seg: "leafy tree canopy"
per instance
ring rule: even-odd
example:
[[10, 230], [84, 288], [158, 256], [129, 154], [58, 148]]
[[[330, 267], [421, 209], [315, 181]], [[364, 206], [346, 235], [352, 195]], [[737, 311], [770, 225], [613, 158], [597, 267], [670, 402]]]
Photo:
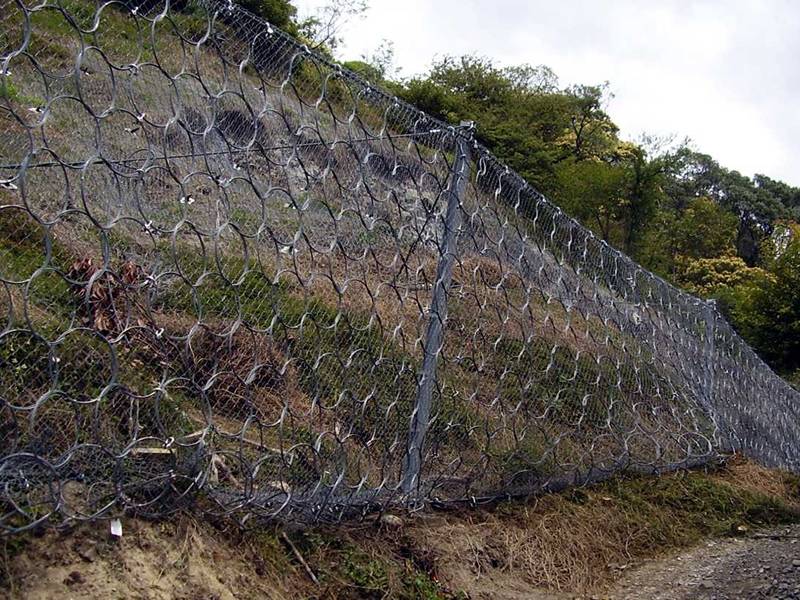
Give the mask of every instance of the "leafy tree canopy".
[[774, 252], [765, 262], [765, 268], [769, 275], [735, 287], [721, 296], [733, 324], [762, 357], [780, 371], [797, 379], [800, 371], [800, 236], [796, 235], [781, 252]]
[[608, 84], [561, 87], [555, 74], [545, 66], [500, 67], [488, 59], [470, 55], [438, 59], [426, 75], [391, 84], [393, 91], [420, 108], [446, 121], [475, 120], [478, 140], [578, 220], [652, 270], [696, 294], [718, 298], [735, 326], [775, 367], [785, 371], [798, 368], [792, 356], [800, 356], [797, 305], [800, 300], [800, 270], [794, 261], [800, 250], [800, 233], [789, 226], [783, 240], [788, 249], [777, 253], [772, 242], [778, 224], [800, 220], [800, 189], [760, 174], [750, 178], [720, 165], [714, 158], [693, 148], [688, 141], [677, 145], [647, 136], [635, 142], [622, 141], [605, 108], [610, 95]]
[[297, 9], [289, 0], [238, 0], [238, 4], [266, 20], [273, 25], [293, 35], [297, 35], [298, 29], [296, 21]]

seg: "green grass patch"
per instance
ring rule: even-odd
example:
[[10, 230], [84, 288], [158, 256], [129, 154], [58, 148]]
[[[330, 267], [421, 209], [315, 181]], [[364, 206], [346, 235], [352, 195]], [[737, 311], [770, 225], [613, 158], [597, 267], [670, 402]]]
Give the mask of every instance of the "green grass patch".
[[[704, 537], [737, 534], [740, 526], [751, 527], [785, 524], [800, 520], [800, 510], [791, 498], [782, 498], [738, 487], [702, 472], [682, 472], [657, 478], [619, 478], [600, 485], [596, 490], [598, 494], [609, 495], [635, 526], [647, 532], [654, 545], [664, 547], [683, 546], [696, 542]], [[800, 501], [800, 491], [794, 500]]]
[[[291, 542], [314, 572], [320, 583], [320, 589], [325, 590], [333, 597], [352, 600], [378, 600], [384, 598], [396, 598], [400, 600], [455, 600], [466, 596], [453, 593], [435, 580], [433, 574], [417, 563], [416, 548], [409, 547], [410, 540], [401, 535], [399, 539], [384, 539], [375, 530], [363, 532], [362, 536], [349, 531], [339, 532], [331, 530], [308, 530], [293, 533], [290, 537]], [[283, 546], [284, 556], [293, 557], [293, 551], [275, 536], [265, 539], [262, 534], [261, 539], [267, 556], [274, 555], [277, 547]]]

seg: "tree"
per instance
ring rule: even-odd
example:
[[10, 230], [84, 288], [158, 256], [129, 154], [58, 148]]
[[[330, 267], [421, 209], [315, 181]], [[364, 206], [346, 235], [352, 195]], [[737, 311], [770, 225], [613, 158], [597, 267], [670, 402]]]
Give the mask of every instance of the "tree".
[[607, 241], [622, 248], [626, 253], [636, 256], [641, 252], [641, 242], [648, 228], [652, 223], [663, 197], [662, 182], [665, 175], [667, 160], [661, 156], [651, 159], [643, 146], [628, 142], [617, 141], [612, 151], [608, 150], [601, 155], [579, 160], [573, 155], [555, 167], [558, 174], [558, 186], [553, 195], [556, 202], [571, 214], [593, 229]]
[[791, 218], [796, 220], [800, 220], [800, 188], [793, 187], [783, 182], [774, 180], [765, 175], [757, 174], [753, 177], [753, 181], [757, 189], [761, 190], [775, 198], [789, 211]]
[[712, 257], [717, 257], [734, 254], [735, 243], [738, 221], [735, 215], [721, 207], [711, 199], [706, 197], [702, 197], [691, 200], [675, 222], [670, 233], [673, 254], [694, 259]]
[[661, 201], [662, 205], [647, 222], [636, 246], [636, 257], [644, 266], [679, 285], [682, 283], [682, 275], [692, 262], [700, 259], [736, 256], [735, 242], [738, 228], [738, 220], [736, 216], [718, 205], [712, 199], [705, 197], [694, 198], [686, 203], [680, 211], [669, 206], [671, 199], [663, 195]]
[[678, 283], [685, 289], [691, 293], [703, 297], [727, 298], [732, 291], [742, 286], [757, 286], [770, 278], [768, 272], [760, 268], [748, 266], [740, 257], [732, 255], [725, 255], [720, 257], [688, 259], [679, 277]]
[[735, 327], [766, 361], [786, 375], [796, 373], [800, 367], [800, 235], [795, 235], [782, 252], [773, 251], [766, 264], [768, 276], [737, 288], [725, 298], [728, 308], [727, 312]]
[[289, 0], [239, 0], [238, 4], [248, 10], [263, 18], [271, 24], [281, 29], [294, 36], [298, 35], [298, 30], [295, 18], [297, 13], [296, 9]]
[[568, 134], [563, 138], [576, 160], [602, 156], [613, 150], [616, 146], [618, 129], [605, 112], [603, 106], [610, 94], [608, 81], [601, 85], [591, 86], [584, 85], [572, 86], [566, 92], [572, 101], [573, 113], [570, 118], [570, 125]]
[[397, 93], [409, 102], [441, 119], [451, 122], [466, 120], [476, 121], [476, 138], [546, 195], [554, 194], [558, 187], [557, 165], [564, 160], [594, 158], [613, 150], [616, 145], [616, 128], [602, 109], [607, 86], [575, 86], [566, 90], [558, 88], [558, 81], [552, 70], [542, 66], [521, 65], [502, 68], [485, 58], [468, 55], [460, 57], [445, 57], [436, 62], [427, 76], [414, 78], [399, 86]]
[[[628, 199], [628, 209], [625, 215], [622, 245], [624, 252], [637, 257], [641, 250], [641, 241], [648, 227], [652, 222], [664, 198], [663, 186], [665, 178], [672, 166], [670, 154], [664, 154], [650, 158], [644, 144], [640, 145], [628, 143], [622, 144], [617, 152], [626, 174], [626, 189], [625, 194]], [[646, 138], [642, 141], [655, 150], [659, 142], [652, 138]]]
[[356, 73], [369, 82], [375, 84], [383, 83], [383, 73], [373, 65], [363, 60], [344, 61], [342, 65], [346, 68]]
[[586, 160], [577, 162], [565, 162], [558, 168], [558, 177], [559, 189], [555, 197], [556, 203], [573, 216], [589, 226], [604, 240], [611, 243], [619, 242], [618, 225], [628, 210], [628, 201], [625, 196], [626, 182], [626, 172], [617, 165], [601, 160]]
[[389, 40], [384, 39], [378, 47], [368, 55], [362, 55], [362, 60], [347, 61], [343, 63], [345, 67], [359, 74], [373, 84], [387, 84], [386, 79], [394, 74], [394, 44]]
[[676, 168], [667, 184], [666, 193], [672, 199], [674, 208], [680, 209], [693, 198], [704, 196], [712, 199], [722, 207], [739, 217], [739, 226], [736, 242], [738, 254], [751, 266], [758, 264], [760, 243], [771, 233], [772, 222], [797, 214], [800, 197], [800, 189], [772, 180], [762, 175], [758, 175], [751, 179], [737, 172], [725, 169], [709, 156], [695, 151], [686, 144], [675, 156]]
[[333, 53], [341, 42], [341, 31], [345, 24], [355, 17], [363, 16], [368, 7], [366, 0], [335, 0], [317, 8], [315, 12], [301, 21], [297, 26], [301, 37], [309, 42], [314, 49], [325, 49], [327, 53]]

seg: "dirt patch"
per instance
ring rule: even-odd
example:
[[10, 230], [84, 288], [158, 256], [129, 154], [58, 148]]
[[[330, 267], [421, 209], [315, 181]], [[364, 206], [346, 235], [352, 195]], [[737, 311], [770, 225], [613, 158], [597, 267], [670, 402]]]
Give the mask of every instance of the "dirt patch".
[[800, 483], [796, 477], [736, 459], [722, 469], [712, 472], [682, 472], [655, 478], [615, 479], [599, 485], [539, 497], [523, 503], [502, 503], [491, 509], [469, 510], [441, 517], [435, 524], [413, 529], [420, 545], [429, 548], [439, 557], [438, 571], [444, 582], [454, 589], [471, 590], [474, 598], [517, 597], [518, 590], [538, 588], [587, 594], [603, 588], [637, 564], [694, 545], [702, 540], [720, 536], [737, 536], [755, 527], [800, 520]]
[[123, 537], [117, 542], [110, 537], [108, 522], [82, 526], [69, 533], [46, 532], [43, 536], [27, 540], [15, 557], [6, 556], [8, 592], [12, 598], [46, 599], [55, 598], [126, 598], [155, 600], [213, 598], [224, 600], [244, 598], [287, 598], [291, 589], [298, 590], [298, 582], [291, 580], [296, 571], [288, 561], [269, 569], [269, 577], [259, 577], [257, 571], [259, 564], [249, 548], [242, 549], [218, 531], [184, 517], [174, 522], [150, 523], [125, 518]]

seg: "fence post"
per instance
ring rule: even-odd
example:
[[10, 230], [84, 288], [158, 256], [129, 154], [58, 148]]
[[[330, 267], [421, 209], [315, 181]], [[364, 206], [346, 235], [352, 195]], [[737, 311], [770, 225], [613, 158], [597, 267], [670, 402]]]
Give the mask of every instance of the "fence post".
[[730, 452], [732, 441], [729, 436], [728, 426], [724, 421], [726, 416], [721, 414], [714, 403], [715, 372], [714, 361], [716, 350], [717, 310], [715, 300], [704, 301], [704, 310], [706, 330], [703, 393], [707, 411], [714, 421], [720, 441], [723, 445], [722, 449]]
[[716, 350], [715, 346], [716, 324], [716, 309], [714, 300], [707, 300], [705, 304], [706, 345], [706, 370], [704, 386], [704, 391], [706, 399], [710, 407], [714, 407], [713, 400], [714, 372], [712, 360]]
[[453, 265], [457, 251], [457, 240], [461, 217], [461, 204], [469, 178], [471, 161], [470, 148], [472, 122], [462, 120], [456, 140], [456, 153], [447, 192], [447, 203], [440, 257], [432, 290], [428, 323], [423, 350], [424, 354], [417, 390], [415, 405], [408, 434], [407, 449], [403, 470], [402, 489], [405, 494], [409, 494], [418, 486], [422, 460], [422, 449], [430, 418], [432, 398], [436, 379], [437, 362], [443, 343], [444, 328], [447, 318], [447, 296], [451, 281]]

